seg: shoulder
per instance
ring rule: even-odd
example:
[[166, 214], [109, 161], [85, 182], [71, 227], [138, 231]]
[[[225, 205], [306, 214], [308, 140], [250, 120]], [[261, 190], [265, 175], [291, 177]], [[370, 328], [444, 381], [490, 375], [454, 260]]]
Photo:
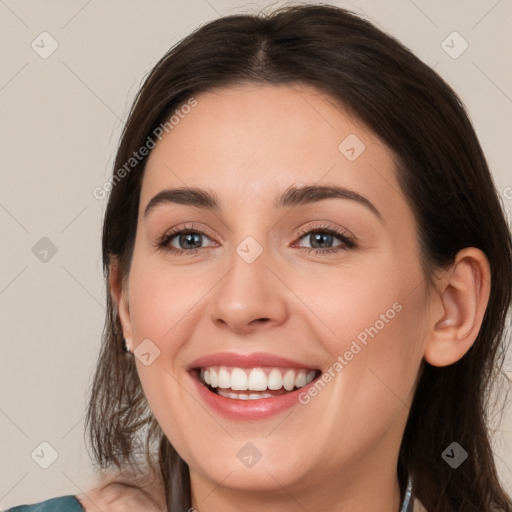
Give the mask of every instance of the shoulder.
[[141, 476], [131, 475], [126, 473], [107, 476], [103, 474], [97, 481], [95, 486], [87, 492], [75, 495], [68, 495], [54, 498], [35, 504], [17, 506], [4, 512], [124, 512], [128, 511], [147, 512], [167, 512], [167, 507], [165, 497], [165, 491], [162, 480], [157, 473]]
[[76, 496], [83, 508], [77, 510], [80, 512], [83, 510], [86, 512], [124, 512], [133, 510], [139, 512], [162, 512], [167, 509], [159, 501], [158, 497], [152, 493], [139, 487], [122, 482], [112, 482], [99, 488], [93, 489], [85, 493]]
[[83, 512], [84, 509], [79, 501], [75, 496], [69, 495], [65, 496], [57, 497], [36, 504], [16, 506], [7, 510], [6, 512]]
[[420, 499], [415, 498], [414, 501], [413, 512], [427, 512], [426, 508], [425, 508], [419, 500]]

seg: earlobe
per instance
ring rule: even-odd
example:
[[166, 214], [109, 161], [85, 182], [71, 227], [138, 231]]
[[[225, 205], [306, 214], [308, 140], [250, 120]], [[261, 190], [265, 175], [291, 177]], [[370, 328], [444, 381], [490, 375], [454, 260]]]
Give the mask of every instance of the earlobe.
[[123, 331], [123, 336], [125, 339], [128, 346], [132, 346], [132, 337], [130, 316], [128, 299], [127, 280], [125, 282], [120, 275], [119, 272], [117, 261], [114, 260], [110, 267], [109, 274], [109, 285], [111, 298], [120, 320]]
[[437, 303], [433, 310], [439, 311], [436, 317], [432, 318], [432, 325], [430, 326], [424, 355], [426, 361], [433, 366], [446, 366], [452, 364], [462, 358], [475, 342], [481, 326], [489, 298], [491, 277], [489, 264], [486, 255], [479, 249], [471, 247], [459, 251], [451, 268], [441, 279], [439, 295], [434, 296], [431, 300]]

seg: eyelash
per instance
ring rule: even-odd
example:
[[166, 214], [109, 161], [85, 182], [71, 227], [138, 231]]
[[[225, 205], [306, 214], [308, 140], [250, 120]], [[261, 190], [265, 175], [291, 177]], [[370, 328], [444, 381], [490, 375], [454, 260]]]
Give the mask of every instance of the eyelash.
[[[299, 247], [299, 249], [308, 251], [308, 255], [312, 250], [317, 254], [337, 253], [337, 251], [355, 248], [356, 244], [351, 236], [345, 232], [331, 226], [324, 225], [302, 230], [297, 234], [299, 240], [308, 235], [319, 233], [331, 235], [339, 239], [344, 244], [337, 246], [323, 249], [303, 247]], [[200, 249], [204, 249], [204, 247], [189, 249], [190, 250], [178, 249], [169, 245], [172, 239], [181, 234], [197, 234], [209, 238], [204, 232], [194, 229], [193, 226], [189, 228], [176, 228], [162, 235], [155, 243], [157, 249], [180, 256], [185, 254], [190, 255], [196, 254]]]

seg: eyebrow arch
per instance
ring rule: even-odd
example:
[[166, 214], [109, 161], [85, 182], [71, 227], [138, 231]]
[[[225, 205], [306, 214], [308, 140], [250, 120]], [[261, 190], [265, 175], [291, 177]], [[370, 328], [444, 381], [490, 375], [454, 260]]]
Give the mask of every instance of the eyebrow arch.
[[[305, 186], [291, 186], [278, 196], [273, 205], [275, 209], [310, 204], [326, 199], [334, 198], [352, 200], [364, 206], [377, 216], [381, 222], [385, 222], [380, 212], [368, 199], [354, 191], [346, 188], [332, 185], [327, 186], [311, 185]], [[214, 210], [218, 211], [220, 209], [219, 202], [215, 194], [209, 191], [194, 187], [181, 187], [176, 189], [165, 189], [155, 195], [149, 202], [144, 211], [144, 217], [148, 216], [151, 211], [161, 204], [172, 203], [187, 205], [209, 210]]]
[[377, 216], [381, 222], [384, 222], [383, 216], [373, 203], [363, 196], [356, 192], [347, 188], [333, 185], [324, 186], [314, 185], [307, 185], [298, 187], [294, 186], [289, 187], [284, 193], [279, 196], [274, 203], [274, 208], [294, 207], [294, 206], [314, 203], [326, 199], [336, 198], [339, 199], [346, 199], [354, 201], [364, 206]]

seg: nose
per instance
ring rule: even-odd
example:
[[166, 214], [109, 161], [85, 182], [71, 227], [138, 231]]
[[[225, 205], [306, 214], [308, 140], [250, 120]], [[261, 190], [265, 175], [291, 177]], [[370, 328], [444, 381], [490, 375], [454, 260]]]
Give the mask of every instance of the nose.
[[287, 289], [277, 277], [275, 271], [271, 270], [270, 259], [265, 250], [250, 264], [235, 251], [230, 261], [231, 265], [230, 269], [213, 290], [213, 294], [211, 302], [211, 319], [218, 327], [242, 334], [247, 334], [262, 329], [268, 329], [274, 326], [282, 324], [288, 316], [288, 310], [286, 293]]

